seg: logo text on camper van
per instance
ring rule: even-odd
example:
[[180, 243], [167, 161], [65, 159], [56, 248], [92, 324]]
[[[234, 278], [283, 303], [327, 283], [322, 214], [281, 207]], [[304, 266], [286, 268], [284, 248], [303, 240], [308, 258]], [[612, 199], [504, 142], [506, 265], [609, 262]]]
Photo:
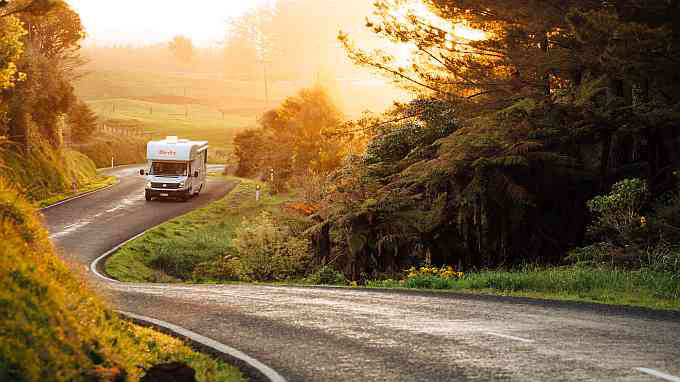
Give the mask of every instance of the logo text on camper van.
[[170, 150], [160, 150], [159, 153], [159, 155], [164, 156], [176, 156], [176, 151]]

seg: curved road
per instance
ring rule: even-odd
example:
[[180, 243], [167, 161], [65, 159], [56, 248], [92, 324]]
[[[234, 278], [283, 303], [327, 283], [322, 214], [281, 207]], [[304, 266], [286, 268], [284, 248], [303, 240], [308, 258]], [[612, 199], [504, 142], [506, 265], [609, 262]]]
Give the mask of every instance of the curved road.
[[[176, 285], [111, 283], [96, 281], [95, 285], [118, 309], [167, 321], [239, 349], [271, 366], [291, 381], [680, 381], [680, 314], [603, 306], [537, 301], [525, 299], [420, 293], [402, 293], [325, 288], [274, 287], [247, 285]], [[120, 185], [44, 212], [53, 242], [74, 265], [86, 267], [96, 258], [121, 242], [148, 228], [223, 196], [235, 185], [225, 180], [211, 180], [206, 193], [188, 203], [161, 202], [145, 203], [143, 195], [144, 180], [137, 175], [138, 166], [107, 171], [121, 178]]]

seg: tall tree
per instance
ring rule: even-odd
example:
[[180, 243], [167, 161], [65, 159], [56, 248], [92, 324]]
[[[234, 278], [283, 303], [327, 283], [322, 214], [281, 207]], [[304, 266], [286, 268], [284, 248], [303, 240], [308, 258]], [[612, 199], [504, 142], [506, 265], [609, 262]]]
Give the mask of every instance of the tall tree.
[[6, 17], [0, 18], [0, 33], [3, 37], [0, 41], [0, 90], [6, 89], [14, 86], [15, 82], [20, 76], [16, 63], [23, 53], [24, 45], [22, 39], [26, 32], [22, 27], [20, 21], [15, 17]]
[[71, 82], [76, 76], [76, 69], [81, 62], [78, 55], [79, 43], [84, 36], [83, 28], [78, 15], [64, 1], [49, 2], [50, 8], [44, 12], [26, 12], [18, 13], [18, 17], [28, 26], [28, 32], [24, 37], [23, 42], [26, 48], [17, 65], [20, 72], [25, 73], [25, 80], [17, 84], [15, 91], [3, 93], [3, 102], [8, 107], [5, 129], [12, 140], [22, 143], [24, 147], [28, 147], [32, 136], [39, 134], [56, 146], [61, 141], [58, 135], [60, 117], [68, 111], [75, 99]]
[[187, 65], [191, 63], [195, 55], [195, 51], [193, 43], [191, 40], [183, 36], [176, 36], [169, 44], [169, 49], [170, 51], [178, 62], [183, 65]]
[[[583, 240], [588, 214], [584, 203], [601, 187], [627, 176], [648, 175], [649, 183], [656, 192], [664, 192], [674, 170], [680, 169], [680, 83], [677, 68], [680, 61], [677, 20], [678, 1], [657, 0], [642, 2], [631, 0], [600, 1], [474, 0], [426, 0], [427, 8], [410, 8], [411, 0], [377, 0], [375, 15], [366, 25], [390, 43], [408, 47], [413, 52], [408, 63], [388, 51], [359, 49], [346, 34], [339, 35], [351, 58], [360, 65], [368, 66], [411, 88], [425, 104], [435, 104], [434, 115], [446, 116], [428, 125], [433, 109], [400, 104], [393, 123], [383, 124], [368, 145], [366, 154], [341, 171], [341, 185], [329, 198], [331, 207], [319, 215], [327, 216], [316, 242], [336, 241], [334, 250], [346, 255], [342, 261], [353, 275], [403, 266], [429, 258], [436, 263], [458, 263], [485, 266], [524, 261], [559, 261], [567, 250]], [[484, 31], [483, 36], [455, 32], [465, 27]], [[457, 126], [452, 133], [443, 128], [447, 119]], [[438, 137], [435, 142], [422, 137]]]

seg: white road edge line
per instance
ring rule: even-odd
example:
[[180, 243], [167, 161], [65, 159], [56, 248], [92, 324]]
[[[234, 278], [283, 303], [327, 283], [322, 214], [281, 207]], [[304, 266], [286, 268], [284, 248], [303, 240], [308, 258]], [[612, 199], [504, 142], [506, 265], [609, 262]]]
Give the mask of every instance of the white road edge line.
[[287, 382], [287, 380], [273, 369], [259, 361], [236, 349], [232, 348], [214, 340], [183, 328], [163, 321], [122, 311], [117, 312], [131, 318], [147, 322], [167, 329], [191, 340], [240, 360], [260, 372], [272, 382]]
[[518, 337], [492, 332], [486, 332], [484, 333], [489, 335], [503, 338], [517, 341], [527, 343], [533, 343], [534, 341], [535, 340], [526, 339]]
[[123, 242], [118, 245], [97, 258], [90, 265], [90, 271], [96, 276], [100, 278], [109, 282], [116, 283], [121, 283], [120, 281], [110, 278], [100, 273], [97, 269], [98, 264], [103, 260], [111, 255], [117, 251], [128, 243], [142, 236], [148, 232], [148, 230], [142, 232]]
[[680, 378], [675, 376], [658, 371], [653, 369], [645, 368], [636, 368], [635, 370], [639, 371], [639, 372], [653, 376], [667, 381], [676, 382], [680, 382]]
[[115, 183], [105, 187], [84, 193], [74, 197], [66, 199], [62, 201], [48, 206], [43, 208], [39, 209], [41, 211], [45, 211], [52, 208], [71, 202], [91, 195], [111, 188], [119, 184], [121, 179], [117, 179]]
[[[159, 320], [137, 315], [127, 312], [120, 311], [118, 312], [129, 317], [154, 324], [165, 328], [178, 334], [189, 338], [192, 340], [242, 361], [251, 367], [259, 371], [273, 382], [287, 382], [287, 380], [270, 367], [240, 351], [209, 338], [190, 331], [187, 329]], [[105, 259], [128, 243], [146, 234], [152, 228], [126, 240], [93, 261], [90, 265], [90, 270], [95, 276], [112, 283], [121, 283], [120, 281], [107, 277], [99, 272], [97, 268], [98, 263]]]

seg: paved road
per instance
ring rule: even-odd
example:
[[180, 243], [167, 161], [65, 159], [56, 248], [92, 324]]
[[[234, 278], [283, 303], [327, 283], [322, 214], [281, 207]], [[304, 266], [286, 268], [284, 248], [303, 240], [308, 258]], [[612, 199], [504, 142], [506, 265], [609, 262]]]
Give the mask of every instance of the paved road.
[[[422, 293], [409, 294], [360, 290], [275, 287], [244, 285], [214, 286], [96, 283], [119, 309], [168, 321], [241, 350], [268, 364], [292, 381], [664, 381], [680, 375], [680, 315], [631, 309], [493, 297], [451, 296]], [[45, 212], [53, 241], [70, 260], [84, 266], [118, 243], [151, 226], [220, 197], [234, 185], [224, 181], [211, 181], [207, 193], [189, 203], [153, 203], [149, 207], [143, 199], [143, 182], [134, 168], [113, 171], [123, 179], [117, 187]]]

